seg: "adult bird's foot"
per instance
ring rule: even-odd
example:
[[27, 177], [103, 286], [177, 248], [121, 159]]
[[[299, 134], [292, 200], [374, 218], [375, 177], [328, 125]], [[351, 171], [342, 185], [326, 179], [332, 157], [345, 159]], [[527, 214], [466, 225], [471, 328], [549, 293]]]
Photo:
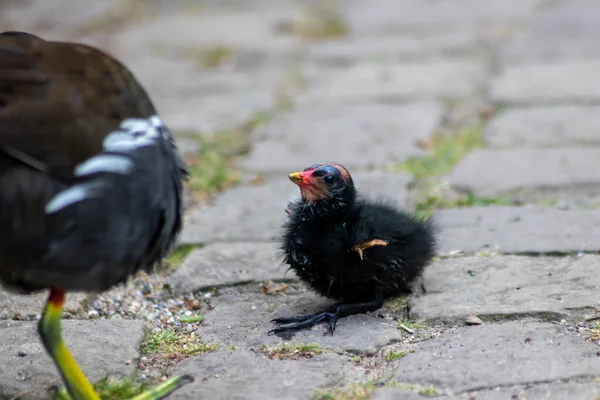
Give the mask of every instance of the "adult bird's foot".
[[[56, 365], [62, 377], [65, 387], [54, 392], [53, 398], [57, 400], [101, 400], [100, 396], [89, 382], [64, 343], [61, 334], [61, 317], [65, 296], [64, 291], [57, 289], [51, 289], [46, 306], [38, 325], [42, 342]], [[173, 377], [151, 389], [136, 396], [132, 400], [161, 400], [188, 382], [194, 381], [192, 377], [187, 376]]]
[[333, 336], [336, 326], [337, 320], [340, 316], [343, 305], [334, 305], [326, 310], [313, 314], [305, 316], [287, 317], [273, 319], [270, 321], [279, 324], [286, 324], [286, 326], [269, 331], [268, 334], [275, 334], [296, 331], [309, 328], [320, 322], [327, 320], [329, 323], [329, 331]]

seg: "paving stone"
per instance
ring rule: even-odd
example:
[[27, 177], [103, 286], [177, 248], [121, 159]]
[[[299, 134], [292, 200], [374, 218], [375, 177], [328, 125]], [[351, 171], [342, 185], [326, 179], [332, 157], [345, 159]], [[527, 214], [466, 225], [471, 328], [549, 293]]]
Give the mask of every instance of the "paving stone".
[[1, 30], [16, 29], [38, 34], [53, 40], [57, 39], [65, 40], [69, 33], [79, 27], [83, 27], [96, 21], [101, 17], [112, 11], [116, 4], [116, 1], [109, 0], [87, 3], [76, 0], [58, 0], [49, 2], [42, 0], [29, 0], [31, 1], [6, 2], [2, 6], [2, 18], [9, 26], [3, 26]]
[[555, 319], [580, 317], [600, 303], [600, 277], [597, 273], [600, 257], [593, 255], [586, 255], [579, 257], [544, 257], [500, 256], [455, 258], [435, 262], [426, 269], [423, 276], [423, 284], [427, 293], [419, 297], [411, 296], [409, 305], [411, 317], [417, 319], [449, 321], [453, 323], [461, 323], [468, 315], [475, 315], [484, 320], [508, 318], [515, 316], [549, 316]]
[[397, 388], [383, 388], [376, 391], [374, 395], [369, 399], [373, 400], [423, 400], [422, 396], [415, 392]]
[[[88, 378], [93, 381], [99, 380], [108, 374], [132, 374], [135, 369], [139, 343], [143, 335], [143, 326], [142, 322], [114, 319], [90, 321], [63, 320], [61, 324], [66, 344]], [[0, 321], [0, 391], [0, 398], [10, 398], [18, 394], [26, 393], [36, 399], [46, 399], [45, 391], [52, 385], [60, 384], [57, 370], [44, 349], [37, 332], [37, 322]]]
[[[197, 334], [203, 341], [222, 344], [224, 346], [236, 346], [242, 349], [252, 349], [259, 350], [263, 345], [274, 346], [289, 341], [274, 335], [267, 335], [268, 331], [279, 326], [270, 322], [274, 318], [288, 316], [306, 315], [323, 310], [335, 303], [310, 292], [295, 290], [296, 286], [303, 287], [298, 284], [286, 288], [285, 295], [276, 296], [250, 293], [218, 296], [212, 300], [213, 310], [205, 314], [204, 324], [198, 329]], [[326, 349], [340, 350], [352, 353], [370, 355], [375, 354], [381, 347], [401, 340], [401, 334], [391, 321], [384, 320], [370, 314], [359, 314], [340, 319], [333, 336], [329, 334], [326, 323], [319, 324], [311, 329], [296, 332], [291, 339], [291, 343], [315, 343]]]
[[[260, 185], [244, 186], [232, 189], [218, 196], [213, 206], [203, 208], [189, 213], [186, 220], [184, 229], [179, 240], [180, 244], [196, 244], [220, 241], [266, 241], [279, 240], [283, 232], [281, 228], [286, 216], [285, 209], [291, 198], [296, 198], [299, 194], [298, 188], [286, 178], [277, 178]], [[373, 171], [353, 173], [353, 180], [358, 190], [374, 197], [385, 197], [395, 201], [400, 205], [405, 205], [406, 187], [412, 178], [404, 175]], [[313, 160], [309, 165], [299, 164], [293, 170], [300, 170], [320, 160]]]
[[[212, 11], [245, 10], [255, 10], [267, 7], [284, 9], [296, 5], [296, 0], [281, 0], [274, 4], [271, 0], [201, 0], [197, 6], [196, 10], [201, 11]], [[187, 0], [147, 0], [161, 9], [166, 10], [179, 10], [186, 9], [186, 7], [194, 9], [194, 5]]]
[[519, 61], [519, 62], [544, 59], [591, 58], [600, 56], [600, 43], [597, 39], [600, 35], [600, 8], [598, 2], [594, 0], [573, 0], [564, 2], [557, 2], [553, 7], [549, 7], [537, 16], [523, 29], [511, 38], [503, 47], [500, 54], [505, 61], [512, 62]]
[[503, 104], [524, 104], [547, 103], [564, 104], [576, 102], [583, 103], [600, 101], [600, 61], [578, 61], [548, 61], [523, 65], [508, 66], [501, 74], [492, 81], [490, 96], [493, 102]]
[[[273, 280], [282, 280], [287, 269], [283, 266], [278, 243], [241, 243], [216, 243], [194, 250], [170, 278], [174, 293], [181, 294], [200, 291], [210, 287], [232, 285], [247, 282], [257, 282]], [[295, 279], [294, 273], [285, 275], [285, 279]]]
[[[48, 291], [44, 291], [29, 295], [19, 294], [0, 287], [0, 320], [7, 319], [36, 320], [41, 315], [48, 297]], [[78, 293], [75, 292], [67, 294], [64, 309], [65, 315], [70, 316], [77, 314], [84, 310], [80, 304], [87, 296], [85, 293]]]
[[429, 384], [435, 387], [448, 388], [455, 392], [469, 391], [503, 385], [516, 385], [576, 378], [597, 376], [600, 372], [600, 357], [597, 356], [598, 346], [585, 341], [580, 337], [570, 336], [564, 326], [542, 323], [522, 324], [518, 322], [461, 328], [435, 339], [421, 342], [418, 351], [408, 354], [400, 361], [394, 378], [400, 382]]
[[258, 113], [275, 109], [276, 101], [272, 90], [255, 91], [237, 91], [233, 93], [227, 93], [204, 96], [191, 97], [182, 103], [180, 94], [160, 97], [156, 103], [162, 117], [172, 131], [189, 132], [199, 132], [211, 134], [220, 131], [234, 129], [251, 120]]
[[573, 146], [600, 146], [600, 107], [590, 106], [561, 106], [519, 109], [510, 109], [500, 114], [490, 121], [484, 130], [484, 136], [487, 146], [494, 148], [518, 148], [522, 147], [533, 148], [563, 148]]
[[482, 88], [486, 78], [486, 72], [483, 63], [472, 61], [438, 60], [426, 62], [397, 64], [383, 63], [379, 64], [369, 63], [362, 63], [323, 77], [320, 82], [314, 85], [297, 99], [298, 103], [353, 102], [371, 100], [398, 101], [410, 99], [419, 99], [440, 98], [444, 99], [461, 98], [474, 95]]
[[469, 27], [478, 31], [488, 31], [492, 29], [507, 28], [516, 24], [526, 22], [532, 16], [539, 1], [535, 0], [496, 0], [483, 2], [476, 0], [437, 1], [433, 2], [414, 0], [376, 0], [365, 2], [359, 0], [351, 3], [351, 6], [344, 7], [344, 14], [353, 32], [361, 35], [383, 33], [393, 33], [411, 31], [436, 31], [451, 32]]
[[533, 192], [547, 195], [561, 193], [574, 197], [586, 193], [590, 196], [597, 195], [600, 185], [600, 170], [596, 167], [600, 157], [600, 148], [526, 149], [494, 150], [480, 150], [469, 153], [450, 174], [449, 181], [454, 188], [461, 191], [470, 191], [479, 196], [489, 197], [507, 194], [516, 196]]
[[132, 54], [117, 47], [112, 43], [102, 47], [121, 60], [122, 60], [142, 83], [154, 101], [160, 112], [165, 101], [172, 101], [172, 97], [179, 96], [180, 104], [185, 105], [187, 101], [192, 101], [198, 98], [227, 93], [233, 95], [240, 91], [244, 94], [253, 91], [264, 92], [274, 86], [281, 78], [284, 72], [271, 68], [247, 71], [228, 68], [202, 68], [194, 58], [186, 57], [183, 51], [162, 51], [155, 51], [145, 48], [141, 54]]
[[161, 18], [129, 25], [114, 35], [113, 43], [119, 51], [134, 54], [146, 51], [150, 48], [196, 48], [221, 46], [231, 48], [259, 49], [265, 51], [279, 52], [292, 51], [297, 44], [295, 38], [278, 34], [274, 28], [282, 19], [296, 16], [296, 12], [293, 8], [285, 9], [273, 9], [229, 11], [165, 13]]
[[313, 43], [306, 49], [305, 54], [309, 60], [317, 63], [334, 64], [349, 64], [360, 61], [379, 62], [383, 60], [391, 61], [417, 57], [438, 57], [442, 55], [451, 55], [470, 54], [481, 49], [483, 44], [481, 38], [466, 32], [443, 32], [445, 33], [413, 36], [401, 36], [397, 35], [381, 36], [367, 36], [353, 35], [343, 40], [326, 40]]
[[489, 390], [485, 390], [472, 392], [461, 395], [458, 399], [465, 400], [495, 400], [518, 399], [544, 399], [561, 400], [584, 399], [596, 399], [600, 394], [600, 389], [598, 383], [594, 384], [592, 379], [592, 382], [586, 384], [580, 383], [562, 383], [540, 384], [512, 387], [502, 387]]
[[468, 254], [482, 251], [506, 253], [567, 253], [600, 250], [600, 213], [594, 210], [561, 210], [549, 207], [530, 207], [490, 206], [443, 210], [436, 213], [434, 218], [440, 228], [439, 238], [441, 255], [461, 251]]
[[291, 400], [312, 398], [316, 389], [339, 385], [344, 379], [344, 372], [351, 364], [346, 357], [335, 354], [323, 354], [302, 361], [284, 360], [271, 360], [247, 351], [241, 351], [211, 353], [185, 360], [175, 369], [174, 374], [190, 374], [197, 377], [194, 382], [185, 386], [169, 397], [174, 400], [181, 399], [248, 400], [273, 399]]
[[398, 163], [410, 157], [422, 156], [424, 152], [418, 146], [419, 141], [431, 137], [442, 118], [443, 108], [437, 103], [423, 102], [406, 105], [331, 105], [303, 108], [278, 116], [255, 132], [255, 144], [248, 158], [242, 161], [243, 166], [254, 171], [276, 172], [287, 173], [291, 169], [312, 165], [316, 160], [335, 161], [345, 165], [351, 172], [357, 169], [382, 167], [391, 163]]

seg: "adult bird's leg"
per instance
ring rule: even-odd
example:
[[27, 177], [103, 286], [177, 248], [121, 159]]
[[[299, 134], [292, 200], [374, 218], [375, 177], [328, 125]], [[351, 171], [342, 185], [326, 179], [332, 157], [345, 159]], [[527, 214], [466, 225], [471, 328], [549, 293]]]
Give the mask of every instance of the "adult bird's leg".
[[379, 293], [374, 300], [362, 303], [353, 303], [349, 304], [339, 303], [334, 305], [323, 311], [304, 316], [277, 318], [270, 321], [280, 324], [290, 324], [283, 327], [274, 329], [268, 332], [276, 334], [286, 332], [296, 331], [309, 328], [322, 321], [328, 320], [329, 324], [329, 329], [332, 335], [336, 327], [337, 320], [350, 315], [364, 313], [377, 310], [383, 306], [383, 296]]
[[50, 355], [59, 371], [69, 393], [71, 398], [79, 400], [87, 399], [94, 400], [101, 400], [98, 396], [62, 340], [60, 324], [65, 295], [64, 291], [52, 288], [38, 327], [43, 344]]
[[[99, 396], [95, 391], [62, 340], [60, 324], [65, 295], [64, 290], [51, 289], [49, 297], [38, 327], [44, 346], [51, 357], [60, 373], [66, 388], [58, 392], [57, 396], [62, 399], [83, 400], [100, 400]], [[134, 400], [158, 400], [163, 398], [186, 383], [194, 380], [188, 376], [173, 377], [152, 389], [135, 397]]]

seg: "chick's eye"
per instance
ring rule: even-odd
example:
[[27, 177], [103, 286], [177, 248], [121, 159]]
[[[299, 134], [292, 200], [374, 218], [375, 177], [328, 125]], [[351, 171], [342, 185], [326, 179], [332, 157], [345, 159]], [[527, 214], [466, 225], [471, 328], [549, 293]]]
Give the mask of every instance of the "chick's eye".
[[334, 177], [331, 175], [327, 175], [323, 178], [325, 182], [329, 184], [333, 182], [334, 181]]

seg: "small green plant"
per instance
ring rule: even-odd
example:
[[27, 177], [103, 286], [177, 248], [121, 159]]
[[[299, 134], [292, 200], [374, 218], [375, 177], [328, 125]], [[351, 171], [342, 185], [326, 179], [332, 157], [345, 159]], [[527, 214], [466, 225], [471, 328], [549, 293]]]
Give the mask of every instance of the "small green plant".
[[108, 376], [93, 384], [94, 388], [102, 400], [115, 400], [132, 398], [150, 388], [150, 385], [146, 384], [135, 378], [127, 377]]
[[352, 384], [344, 388], [338, 388], [325, 391], [316, 391], [314, 398], [317, 400], [365, 400], [371, 398], [377, 387], [376, 383], [372, 381], [367, 381], [365, 382]]
[[399, 323], [395, 326], [399, 329], [402, 329], [401, 325], [406, 328], [413, 330], [423, 329], [427, 326], [424, 323], [420, 322], [412, 321], [408, 320], [404, 320]]
[[229, 132], [217, 133], [213, 136], [205, 135], [200, 135], [198, 138], [200, 150], [197, 155], [186, 160], [190, 171], [189, 185], [195, 192], [206, 194], [215, 193], [239, 182], [239, 174], [233, 164], [233, 158], [246, 152], [241, 149], [246, 140], [238, 131], [231, 131]]
[[197, 154], [186, 159], [190, 172], [188, 186], [197, 194], [202, 195], [213, 194], [238, 183], [241, 175], [235, 167], [235, 159], [250, 152], [250, 133], [255, 129], [269, 120], [271, 114], [264, 112], [258, 112], [239, 128], [225, 131], [217, 132], [212, 135], [201, 134], [197, 135], [199, 143], [199, 150]]
[[175, 270], [178, 266], [182, 264], [183, 262], [192, 251], [196, 247], [192, 245], [179, 245], [176, 249], [172, 251], [166, 259], [165, 262], [168, 269]]
[[450, 171], [466, 154], [475, 149], [483, 147], [484, 143], [482, 135], [483, 122], [473, 127], [457, 133], [453, 135], [449, 134], [444, 135], [440, 134], [435, 135], [427, 144], [428, 154], [422, 157], [411, 158], [406, 161], [397, 167], [395, 171], [409, 173], [414, 177], [419, 179], [442, 175]]
[[180, 322], [185, 323], [198, 323], [203, 321], [204, 319], [204, 315], [192, 315], [190, 316], [182, 316], [179, 318]]
[[318, 390], [315, 394], [314, 399], [317, 400], [335, 400], [336, 398], [334, 394], [330, 392], [322, 390]]
[[164, 329], [160, 330], [146, 333], [140, 351], [141, 354], [148, 354], [160, 352], [163, 347], [171, 345], [177, 341], [177, 335], [173, 329]]
[[419, 390], [418, 393], [423, 396], [436, 396], [439, 394], [438, 390], [432, 387], [427, 387]]
[[396, 388], [408, 391], [415, 391], [415, 385], [407, 383], [399, 382], [398, 382], [394, 380], [389, 380], [385, 385], [385, 387], [392, 388]]
[[293, 26], [293, 32], [299, 37], [303, 39], [312, 40], [341, 38], [347, 35], [349, 31], [348, 25], [344, 19], [341, 10], [338, 0], [326, 0], [321, 3], [315, 4], [306, 9], [304, 17], [301, 21], [296, 22]]
[[176, 332], [173, 328], [169, 328], [147, 333], [140, 349], [140, 354], [158, 354], [170, 358], [182, 358], [216, 350], [219, 348], [219, 344], [214, 344], [202, 343], [194, 333]]
[[402, 358], [406, 355], [406, 353], [401, 351], [394, 351], [390, 349], [384, 356], [384, 358], [388, 361], [393, 361], [398, 360]]
[[423, 199], [415, 205], [415, 211], [416, 215], [421, 217], [426, 218], [436, 211], [441, 209], [445, 209], [469, 207], [479, 206], [502, 205], [511, 205], [515, 203], [506, 198], [487, 198], [479, 197], [470, 192], [468, 192], [453, 199], [449, 199], [439, 195], [440, 194], [426, 194]]
[[400, 297], [391, 298], [385, 301], [385, 308], [388, 310], [393, 310], [402, 309], [406, 308], [406, 307], [408, 303], [408, 297], [406, 296], [398, 296]]
[[324, 351], [318, 344], [308, 343], [295, 344], [293, 343], [281, 343], [274, 347], [271, 347], [267, 345], [263, 345], [262, 352], [272, 359], [289, 359], [310, 358], [315, 355], [323, 353]]
[[216, 68], [223, 65], [233, 57], [234, 53], [233, 49], [223, 46], [215, 46], [215, 47], [199, 49], [197, 48], [190, 48], [185, 51], [185, 56], [190, 59], [194, 60], [203, 68]]

